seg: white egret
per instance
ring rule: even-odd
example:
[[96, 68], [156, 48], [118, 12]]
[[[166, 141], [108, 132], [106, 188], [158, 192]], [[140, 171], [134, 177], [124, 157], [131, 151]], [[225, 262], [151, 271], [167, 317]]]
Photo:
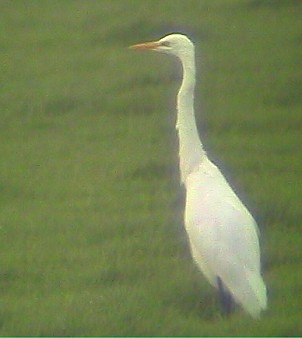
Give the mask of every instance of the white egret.
[[186, 187], [186, 203], [184, 217], [185, 228], [188, 236], [192, 255], [197, 265], [211, 284], [219, 290], [221, 304], [225, 312], [229, 312], [232, 308], [231, 304], [233, 300], [254, 318], [258, 318], [262, 310], [266, 309], [267, 303], [266, 287], [261, 276], [260, 267], [260, 254], [257, 225], [249, 212], [229, 185], [220, 171], [209, 159], [200, 140], [196, 124], [193, 105], [194, 101], [195, 75], [195, 56], [194, 45], [184, 34], [170, 34], [157, 41], [138, 44], [129, 47], [136, 50], [148, 49], [176, 56], [180, 60], [183, 70], [183, 79], [177, 98], [177, 122], [176, 127], [179, 139], [179, 154], [181, 181]]

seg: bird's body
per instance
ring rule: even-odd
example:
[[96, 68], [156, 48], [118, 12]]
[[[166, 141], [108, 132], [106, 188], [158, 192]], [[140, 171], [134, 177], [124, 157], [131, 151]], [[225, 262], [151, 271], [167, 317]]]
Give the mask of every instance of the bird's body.
[[266, 305], [266, 289], [260, 274], [260, 256], [256, 224], [248, 211], [243, 205], [228, 184], [219, 170], [209, 159], [205, 158], [193, 172], [189, 174], [185, 182], [186, 192], [185, 226], [190, 241], [192, 256], [209, 281], [213, 286], [218, 287], [218, 276], [235, 300], [242, 305], [245, 310], [256, 318]]
[[196, 125], [194, 111], [195, 65], [194, 45], [186, 36], [179, 34], [171, 34], [155, 42], [136, 45], [132, 48], [141, 49], [149, 49], [175, 55], [180, 59], [183, 69], [183, 80], [177, 98], [177, 122], [176, 127], [179, 139], [179, 155], [181, 180], [186, 189], [186, 201], [184, 221], [190, 244], [191, 251], [193, 258], [210, 283], [215, 287], [219, 288], [224, 294], [224, 290], [252, 316], [257, 318], [266, 307], [267, 300], [266, 288], [260, 273], [260, 253], [257, 226], [253, 218], [229, 185], [220, 171], [209, 159], [201, 144]]

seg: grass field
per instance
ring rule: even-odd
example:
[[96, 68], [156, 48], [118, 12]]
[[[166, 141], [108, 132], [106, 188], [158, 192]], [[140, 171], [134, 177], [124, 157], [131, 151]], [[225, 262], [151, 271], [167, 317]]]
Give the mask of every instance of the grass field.
[[[0, 0], [0, 61], [1, 65], [0, 120], [0, 335], [301, 335], [302, 293], [301, 181], [302, 101], [302, 1], [286, 0], [150, 0], [80, 1], [58, 0]], [[177, 141], [175, 130], [175, 100], [180, 74], [178, 64], [171, 58], [153, 53], [136, 53], [125, 48], [131, 44], [157, 38], [175, 30], [189, 34], [196, 44], [198, 75], [196, 102], [197, 119], [202, 139], [211, 159], [216, 162], [255, 217], [260, 226], [264, 276], [269, 292], [269, 308], [257, 322], [239, 310], [227, 319], [220, 316], [215, 293], [193, 263], [189, 253], [182, 221], [183, 191], [178, 182]]]

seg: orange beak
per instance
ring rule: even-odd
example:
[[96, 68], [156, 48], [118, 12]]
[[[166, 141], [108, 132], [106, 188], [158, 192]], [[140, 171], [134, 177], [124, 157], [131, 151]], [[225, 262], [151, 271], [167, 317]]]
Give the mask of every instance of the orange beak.
[[133, 45], [128, 48], [132, 49], [140, 50], [149, 49], [154, 49], [160, 46], [160, 43], [157, 41], [152, 41], [154, 42], [149, 42], [137, 44]]

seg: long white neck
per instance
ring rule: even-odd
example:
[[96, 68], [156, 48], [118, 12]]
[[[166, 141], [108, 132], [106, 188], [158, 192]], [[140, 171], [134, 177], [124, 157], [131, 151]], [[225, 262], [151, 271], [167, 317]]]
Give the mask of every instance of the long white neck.
[[195, 77], [195, 62], [194, 55], [185, 55], [181, 60], [183, 71], [183, 79], [177, 98], [177, 120], [176, 129], [178, 130], [179, 142], [179, 148], [180, 170], [182, 184], [185, 183], [187, 177], [202, 161], [207, 156], [203, 148], [199, 137], [194, 114], [194, 99]]

